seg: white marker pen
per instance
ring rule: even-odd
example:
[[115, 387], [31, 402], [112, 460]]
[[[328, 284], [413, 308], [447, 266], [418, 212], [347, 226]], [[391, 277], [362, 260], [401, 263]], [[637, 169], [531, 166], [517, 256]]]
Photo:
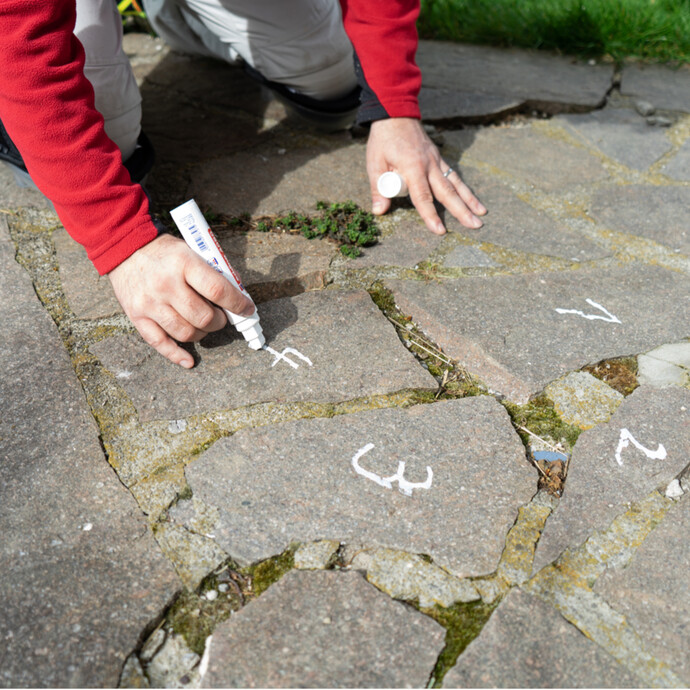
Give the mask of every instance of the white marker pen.
[[[213, 268], [224, 276], [247, 297], [252, 299], [242, 284], [241, 280], [228, 261], [209, 226], [195, 201], [191, 199], [171, 211], [171, 216], [189, 247], [193, 250]], [[223, 308], [229, 320], [244, 337], [251, 349], [258, 350], [264, 346], [265, 340], [259, 320], [258, 312], [255, 307], [254, 314], [248, 317], [237, 315]]]
[[396, 172], [389, 171], [384, 173], [378, 178], [377, 185], [378, 192], [383, 196], [389, 198], [407, 196], [409, 192], [406, 184], [403, 178]]

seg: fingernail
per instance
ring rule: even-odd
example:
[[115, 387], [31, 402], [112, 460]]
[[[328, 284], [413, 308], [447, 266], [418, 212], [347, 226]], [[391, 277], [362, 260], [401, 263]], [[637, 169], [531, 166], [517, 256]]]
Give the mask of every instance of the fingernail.
[[189, 359], [185, 358], [180, 361], [180, 365], [185, 368], [189, 369], [193, 367], [194, 361], [193, 363], [193, 359], [189, 358]]
[[380, 214], [384, 211], [384, 205], [381, 201], [377, 201], [373, 203], [372, 212], [375, 214]]
[[485, 206], [480, 203], [479, 203], [477, 207], [477, 211], [479, 214], [483, 214], [487, 213], [487, 210]]
[[473, 227], [477, 229], [483, 226], [483, 222], [478, 218], [477, 217], [473, 217]]
[[444, 234], [446, 233], [446, 229], [443, 223], [441, 222], [439, 222], [436, 227], [437, 229], [438, 234]]

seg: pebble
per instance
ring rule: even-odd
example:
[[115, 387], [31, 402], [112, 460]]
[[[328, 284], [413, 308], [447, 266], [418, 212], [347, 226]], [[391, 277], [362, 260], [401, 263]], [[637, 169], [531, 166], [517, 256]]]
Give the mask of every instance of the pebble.
[[218, 585], [218, 589], [219, 591], [224, 593], [228, 591], [229, 589], [229, 585], [225, 583], [222, 583]]
[[677, 499], [684, 495], [684, 491], [678, 479], [674, 479], [667, 485], [665, 493], [666, 497], [673, 499]]
[[646, 123], [652, 126], [667, 127], [672, 126], [673, 122], [670, 118], [662, 116], [654, 115], [646, 118]]
[[218, 596], [218, 591], [214, 590], [211, 590], [206, 593], [206, 599], [210, 601], [214, 601]]
[[635, 103], [635, 108], [640, 115], [644, 117], [650, 116], [654, 114], [656, 109], [655, 109], [654, 105], [647, 101], [643, 100], [637, 100]]
[[187, 427], [187, 422], [183, 418], [178, 420], [174, 420], [169, 423], [168, 427], [168, 431], [172, 434], [176, 434], [181, 433], [185, 431]]

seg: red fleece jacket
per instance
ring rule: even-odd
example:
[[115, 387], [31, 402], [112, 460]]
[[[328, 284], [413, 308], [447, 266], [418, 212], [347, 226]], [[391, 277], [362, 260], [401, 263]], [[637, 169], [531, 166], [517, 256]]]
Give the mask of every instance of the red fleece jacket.
[[[30, 175], [40, 190], [50, 199], [69, 234], [84, 247], [100, 274], [107, 273], [156, 236], [158, 231], [151, 218], [147, 196], [142, 187], [132, 183], [117, 147], [105, 134], [102, 117], [95, 108], [93, 89], [83, 73], [85, 56], [81, 44], [73, 35], [76, 14], [74, 0], [0, 0], [0, 21], [3, 37], [0, 43], [0, 119], [20, 152]], [[368, 85], [389, 117], [420, 117], [416, 99], [422, 79], [414, 62], [417, 39], [415, 24], [418, 11], [418, 0], [388, 0], [381, 2], [366, 0], [342, 0], [345, 28], [353, 43]]]

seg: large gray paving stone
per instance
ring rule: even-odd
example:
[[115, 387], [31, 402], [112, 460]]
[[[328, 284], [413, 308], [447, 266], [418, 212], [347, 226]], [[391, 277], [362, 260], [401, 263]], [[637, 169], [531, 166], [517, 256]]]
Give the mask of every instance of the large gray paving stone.
[[[433, 41], [420, 41], [416, 59], [424, 76], [421, 100], [423, 116], [427, 119], [489, 115], [525, 103], [529, 103], [552, 110], [568, 106], [593, 108], [599, 106], [604, 100], [612, 82], [614, 65], [592, 64], [538, 51], [507, 49]], [[439, 98], [433, 93], [437, 90], [442, 92]]]
[[215, 629], [210, 646], [208, 670], [203, 681], [203, 687], [216, 688], [242, 687], [249, 688], [389, 687], [416, 688], [426, 686], [437, 658], [444, 645], [445, 630], [428, 617], [374, 589], [357, 573], [292, 571], [285, 576], [257, 600], [252, 602]]
[[601, 152], [613, 159], [631, 168], [638, 170], [646, 170], [665, 153], [671, 149], [672, 145], [664, 129], [649, 126], [645, 120], [635, 110], [622, 108], [607, 108], [583, 115], [571, 115], [555, 117], [553, 122], [561, 124], [581, 138], [597, 147]]
[[690, 686], [690, 591], [686, 577], [690, 569], [690, 500], [687, 494], [666, 516], [662, 524], [651, 533], [637, 551], [630, 565], [622, 570], [607, 569], [595, 585], [595, 589], [618, 611], [623, 614], [635, 630], [641, 635], [646, 647], [654, 656], [667, 664], [686, 684]]
[[[606, 270], [585, 269], [559, 273], [544, 273], [516, 276], [472, 277], [431, 283], [418, 281], [385, 281], [394, 293], [396, 303], [449, 355], [495, 390], [518, 402], [525, 402], [548, 383], [566, 373], [601, 360], [648, 350], [657, 345], [685, 337], [690, 319], [690, 305], [687, 298], [690, 281], [682, 275], [656, 267], [630, 265]], [[581, 311], [585, 315], [609, 318], [604, 312], [586, 302], [587, 298], [602, 307], [622, 323], [586, 318], [574, 313], [558, 313], [557, 309]]]
[[[580, 436], [573, 451], [563, 495], [558, 506], [547, 522], [536, 552], [534, 566], [536, 570], [551, 562], [567, 547], [581, 545], [592, 531], [605, 529], [617, 515], [625, 511], [630, 503], [642, 499], [657, 487], [665, 486], [687, 465], [690, 454], [690, 391], [680, 388], [655, 389], [648, 387], [640, 387], [624, 401], [608, 422], [585, 432]], [[638, 449], [633, 441], [628, 440], [628, 445], [620, 444], [628, 433], [648, 451]], [[661, 443], [665, 451], [665, 458], [648, 457], [648, 453], [658, 451]]]
[[[185, 469], [194, 496], [218, 508], [220, 517], [214, 531], [218, 543], [239, 562], [252, 562], [282, 551], [291, 543], [329, 539], [431, 555], [436, 563], [460, 576], [475, 575], [494, 571], [502, 552], [507, 531], [513, 523], [519, 507], [534, 495], [536, 474], [525, 459], [525, 451], [503, 407], [489, 396], [397, 409], [376, 410], [328, 419], [301, 420], [274, 427], [240, 431], [230, 438], [222, 439]], [[399, 492], [397, 480], [383, 487], [379, 480], [398, 473], [400, 462], [404, 462], [404, 477], [407, 482], [424, 483], [432, 473], [429, 488], [413, 488], [409, 496]], [[374, 473], [379, 479], [361, 473]]]
[[256, 216], [278, 214], [290, 211], [315, 214], [318, 201], [337, 202], [354, 201], [364, 208], [371, 208], [370, 186], [366, 171], [365, 144], [359, 140], [354, 142], [344, 133], [333, 136], [322, 144], [298, 145], [282, 149], [279, 144], [240, 152], [232, 156], [217, 158], [206, 163], [194, 176], [189, 192], [199, 204], [232, 216], [248, 213]]
[[587, 238], [532, 207], [520, 199], [504, 184], [492, 177], [470, 168], [463, 168], [463, 178], [490, 212], [483, 218], [484, 226], [478, 230], [470, 230], [461, 226], [450, 214], [446, 214], [446, 220], [449, 228], [458, 231], [476, 241], [487, 242], [524, 252], [558, 257], [578, 261], [585, 261], [603, 257], [611, 253]]
[[448, 132], [443, 135], [449, 144], [463, 151], [462, 156], [481, 161], [509, 173], [522, 182], [526, 181], [534, 186], [549, 192], [569, 191], [579, 185], [587, 185], [605, 178], [609, 175], [598, 158], [586, 151], [556, 137], [551, 137], [531, 126], [503, 126], [478, 129], [471, 138], [465, 131]]
[[675, 179], [683, 181], [690, 181], [690, 140], [687, 140], [680, 148], [674, 156], [663, 167], [661, 172]]
[[621, 688], [644, 687], [613, 658], [564, 619], [554, 608], [534, 597], [519, 590], [512, 590], [494, 613], [477, 638], [469, 645], [456, 664], [445, 676], [443, 686], [450, 688]]
[[628, 64], [623, 67], [620, 91], [624, 95], [640, 98], [652, 103], [657, 109], [672, 110], [690, 113], [690, 65], [683, 65], [677, 69], [659, 65]]
[[14, 262], [14, 248], [8, 240], [5, 221], [0, 218], [0, 320], [4, 328], [0, 346], [2, 415], [0, 419], [0, 561], [0, 637], [2, 641], [0, 687], [115, 687], [125, 658], [137, 644], [141, 630], [159, 614], [179, 586], [179, 580], [156, 546], [143, 515], [104, 458], [98, 439], [98, 431], [52, 320], [40, 305], [26, 273]]
[[599, 189], [593, 196], [590, 208], [590, 215], [599, 223], [614, 230], [648, 238], [656, 242], [690, 255], [690, 228], [687, 221], [687, 210], [690, 205], [690, 188], [677, 186], [625, 185], [627, 186], [606, 186]]
[[285, 354], [292, 364], [265, 351], [252, 351], [232, 326], [209, 336], [196, 348], [200, 362], [191, 370], [184, 370], [159, 355], [137, 335], [111, 337], [92, 346], [91, 350], [113, 374], [134, 402], [142, 421], [183, 418], [193, 414], [250, 405], [261, 402], [333, 402], [396, 391], [407, 388], [431, 388], [437, 385], [435, 380], [402, 345], [394, 329], [365, 292], [327, 290], [266, 302], [258, 308], [267, 344], [281, 354], [287, 347], [296, 349], [307, 361], [294, 354]]

